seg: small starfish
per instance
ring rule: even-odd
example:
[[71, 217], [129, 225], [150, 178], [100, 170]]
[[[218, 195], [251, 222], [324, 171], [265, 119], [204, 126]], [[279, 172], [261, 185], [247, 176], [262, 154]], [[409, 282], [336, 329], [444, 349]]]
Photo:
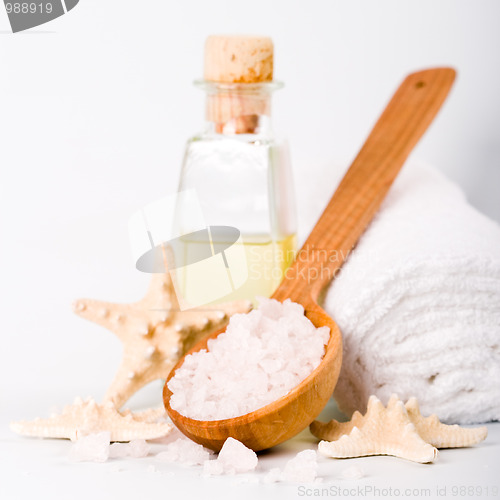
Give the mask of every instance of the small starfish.
[[333, 458], [344, 458], [374, 455], [392, 455], [423, 463], [432, 462], [437, 455], [437, 447], [442, 448], [461, 447], [473, 445], [485, 439], [487, 434], [487, 427], [468, 429], [453, 425], [442, 424], [435, 415], [426, 418], [421, 415], [416, 398], [412, 398], [404, 405], [395, 395], [391, 395], [386, 409], [374, 395], [369, 398], [365, 416], [356, 411], [349, 422], [341, 423], [334, 420], [327, 423], [313, 422], [310, 428], [314, 436], [327, 441], [321, 441], [318, 446], [320, 453]]
[[409, 418], [403, 403], [396, 398], [391, 398], [386, 409], [377, 397], [371, 396], [368, 402], [366, 415], [362, 416], [358, 411], [354, 413], [350, 422], [340, 423], [334, 420], [326, 424], [316, 421], [311, 424], [311, 431], [315, 436], [329, 441], [321, 441], [318, 446], [318, 451], [323, 455], [334, 458], [346, 458], [375, 455], [391, 455], [421, 463], [433, 462], [438, 453], [437, 449], [423, 440], [419, 435]]
[[251, 308], [251, 303], [247, 301], [236, 301], [198, 309], [180, 311], [173, 284], [169, 273], [153, 274], [149, 290], [143, 300], [130, 304], [119, 304], [88, 299], [76, 300], [73, 307], [76, 314], [110, 330], [123, 342], [124, 349], [122, 362], [104, 398], [104, 402], [111, 401], [118, 409], [138, 390], [153, 380], [166, 378], [178, 359], [200, 339], [226, 325], [230, 316], [236, 313], [247, 313]]
[[160, 416], [160, 412], [156, 410], [149, 410], [135, 414], [128, 411], [119, 413], [111, 402], [101, 405], [97, 404], [93, 399], [83, 400], [77, 397], [73, 404], [65, 407], [60, 415], [54, 415], [46, 419], [38, 418], [32, 421], [22, 421], [12, 422], [10, 426], [13, 431], [19, 434], [27, 436], [49, 438], [63, 438], [75, 440], [87, 435], [103, 432], [110, 432], [110, 441], [130, 441], [136, 439], [154, 439], [166, 436], [174, 428], [172, 424], [167, 422], [153, 423]]

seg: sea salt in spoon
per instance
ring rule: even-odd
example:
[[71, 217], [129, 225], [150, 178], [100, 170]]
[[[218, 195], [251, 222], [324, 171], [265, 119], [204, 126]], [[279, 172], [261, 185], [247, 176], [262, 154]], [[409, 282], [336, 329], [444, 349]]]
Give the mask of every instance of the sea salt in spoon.
[[[281, 302], [288, 298], [303, 305], [307, 316], [316, 327], [329, 326], [331, 333], [324, 356], [319, 366], [297, 386], [286, 395], [270, 404], [248, 414], [224, 420], [208, 421], [195, 420], [184, 416], [171, 408], [169, 402], [172, 394], [168, 388], [168, 382], [185, 360], [180, 360], [171, 372], [164, 387], [164, 403], [171, 420], [189, 438], [218, 452], [228, 437], [233, 437], [255, 451], [269, 448], [291, 438], [310, 424], [319, 414], [331, 396], [339, 375], [342, 357], [342, 342], [339, 328], [317, 303], [321, 291], [335, 275], [377, 211], [390, 187], [409, 154], [433, 120], [449, 92], [455, 77], [455, 71], [450, 68], [436, 68], [411, 74], [405, 79], [388, 104], [330, 201], [273, 297]], [[225, 330], [219, 330], [198, 344], [185, 355], [207, 348], [207, 341]]]

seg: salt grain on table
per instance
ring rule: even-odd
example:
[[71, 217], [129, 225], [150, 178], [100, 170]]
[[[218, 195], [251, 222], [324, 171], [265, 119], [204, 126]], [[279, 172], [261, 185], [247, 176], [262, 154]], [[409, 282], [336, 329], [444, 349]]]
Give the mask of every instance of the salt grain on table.
[[102, 462], [106, 462], [109, 456], [110, 444], [110, 432], [106, 431], [81, 437], [74, 443], [70, 451], [69, 458], [71, 461], [78, 462], [85, 461]]
[[167, 445], [166, 450], [157, 454], [155, 458], [170, 463], [180, 463], [184, 465], [201, 465], [210, 458], [211, 452], [200, 445], [186, 438], [180, 438], [175, 441]]
[[235, 474], [249, 472], [257, 468], [258, 460], [256, 453], [235, 439], [229, 437], [225, 442], [216, 460], [207, 460], [204, 464], [204, 475], [208, 476], [224, 474]]
[[315, 482], [317, 478], [317, 471], [318, 467], [317, 458], [317, 454], [315, 450], [305, 450], [300, 452], [292, 459], [287, 462], [283, 471], [278, 468], [271, 468], [262, 481], [265, 483], [273, 483], [282, 481], [286, 482], [301, 483], [306, 483]]
[[281, 477], [282, 473], [280, 469], [278, 468], [273, 468], [269, 470], [269, 471], [264, 477], [263, 482], [266, 483], [273, 483], [281, 481]]
[[362, 478], [366, 475], [365, 474], [362, 468], [355, 465], [352, 466], [347, 468], [343, 470], [341, 474], [342, 478], [350, 480], [357, 480]]
[[282, 474], [282, 480], [284, 481], [300, 483], [314, 482], [316, 480], [318, 467], [317, 458], [317, 452], [314, 450], [305, 450], [300, 452], [292, 459], [287, 462]]
[[143, 439], [136, 439], [138, 440], [133, 440], [128, 443], [114, 443], [110, 445], [109, 454], [109, 458], [127, 458], [125, 457], [139, 458], [146, 457], [149, 453], [150, 449], [150, 445]]

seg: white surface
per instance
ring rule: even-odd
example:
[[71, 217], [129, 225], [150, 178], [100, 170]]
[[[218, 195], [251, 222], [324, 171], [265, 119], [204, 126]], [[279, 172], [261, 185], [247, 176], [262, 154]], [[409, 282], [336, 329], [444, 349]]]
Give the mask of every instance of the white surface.
[[[0, 8], [0, 182], [2, 346], [0, 350], [0, 414], [2, 441], [0, 445], [0, 498], [46, 498], [107, 497], [136, 498], [164, 494], [233, 491], [239, 496], [295, 495], [295, 489], [287, 486], [235, 485], [233, 479], [193, 480], [192, 473], [180, 469], [175, 479], [147, 474], [145, 462], [126, 462], [127, 473], [108, 473], [114, 464], [67, 464], [68, 443], [25, 440], [12, 436], [5, 425], [9, 420], [46, 415], [52, 406], [71, 402], [76, 395], [102, 397], [120, 359], [120, 344], [113, 335], [72, 315], [69, 305], [74, 298], [85, 296], [118, 301], [132, 301], [144, 293], [149, 278], [133, 270], [127, 235], [128, 217], [142, 206], [175, 190], [185, 138], [199, 129], [203, 106], [202, 94], [191, 87], [191, 80], [201, 75], [202, 44], [207, 34], [221, 32], [254, 32], [272, 35], [276, 46], [276, 76], [288, 85], [275, 99], [276, 128], [290, 138], [301, 210], [309, 200], [305, 182], [328, 168], [343, 169], [349, 163], [393, 90], [408, 71], [439, 64], [456, 66], [460, 76], [442, 112], [415, 153], [460, 182], [474, 204], [499, 220], [500, 148], [500, 72], [498, 65], [500, 3], [496, 0], [346, 1], [227, 1], [137, 2], [121, 0], [82, 0], [68, 15], [27, 33], [10, 34], [6, 13]], [[445, 452], [436, 467], [418, 466], [387, 458], [362, 461], [374, 484], [406, 479], [413, 485], [442, 481], [486, 485], [493, 483], [493, 457], [498, 455], [498, 425], [485, 445], [476, 449]], [[332, 462], [332, 473], [336, 478], [348, 463]], [[294, 440], [280, 449], [282, 454], [304, 445]], [[157, 397], [160, 387], [150, 389]]]
[[[295, 438], [264, 454], [260, 454], [256, 472], [242, 475], [202, 478], [202, 466], [186, 467], [162, 462], [153, 457], [164, 449], [163, 445], [153, 444], [149, 457], [138, 459], [111, 459], [104, 463], [71, 463], [68, 459], [71, 442], [61, 440], [43, 441], [10, 435], [3, 430], [0, 436], [0, 453], [2, 469], [0, 484], [0, 498], [7, 500], [38, 498], [56, 500], [105, 499], [128, 499], [165, 497], [170, 498], [266, 499], [312, 497], [361, 497], [374, 498], [379, 488], [378, 497], [394, 498], [408, 496], [415, 498], [495, 498], [500, 496], [500, 481], [498, 475], [498, 464], [500, 444], [500, 423], [488, 425], [489, 435], [485, 442], [473, 448], [442, 450], [434, 464], [419, 464], [392, 457], [370, 457], [342, 460], [319, 457], [318, 476], [321, 482], [302, 484], [281, 483], [265, 484], [262, 480], [270, 469], [276, 467], [283, 469], [288, 460], [304, 449], [316, 449], [316, 442], [307, 429]], [[355, 465], [365, 474], [360, 480], [343, 479], [343, 472]], [[331, 404], [321, 415], [324, 421], [337, 414]], [[150, 472], [149, 467], [153, 465], [158, 472]], [[471, 493], [463, 487], [473, 489]]]

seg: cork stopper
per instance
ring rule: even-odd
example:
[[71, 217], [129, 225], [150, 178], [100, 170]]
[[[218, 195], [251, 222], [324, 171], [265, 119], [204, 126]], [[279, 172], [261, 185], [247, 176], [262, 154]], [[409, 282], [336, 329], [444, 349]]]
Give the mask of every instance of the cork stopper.
[[256, 36], [209, 36], [206, 41], [205, 50], [204, 79], [209, 81], [229, 83], [256, 83], [273, 81], [273, 43], [270, 37]]
[[260, 117], [264, 115], [270, 115], [270, 98], [268, 93], [251, 92], [245, 91], [245, 84], [255, 84], [272, 82], [273, 76], [273, 43], [270, 37], [254, 36], [209, 36], [206, 41], [205, 50], [204, 77], [205, 81], [223, 84], [235, 84], [234, 88], [226, 88], [224, 92], [215, 93], [208, 96], [206, 114], [209, 121], [215, 122], [217, 131], [224, 133], [254, 133], [258, 130]]

